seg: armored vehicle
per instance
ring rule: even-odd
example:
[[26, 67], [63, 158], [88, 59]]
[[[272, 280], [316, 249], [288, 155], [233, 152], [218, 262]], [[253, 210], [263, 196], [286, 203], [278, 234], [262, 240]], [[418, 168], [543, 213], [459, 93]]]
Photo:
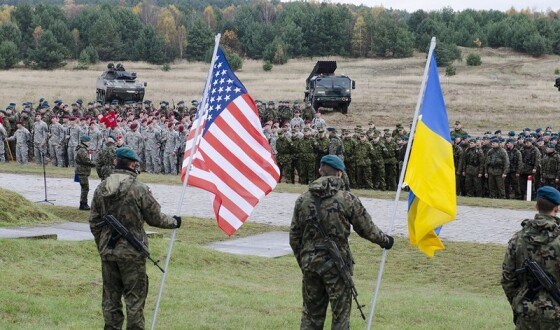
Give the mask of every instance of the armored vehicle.
[[351, 89], [355, 89], [355, 82], [345, 75], [335, 75], [334, 73], [337, 67], [336, 61], [317, 61], [317, 62], [307, 79], [306, 78], [305, 102], [310, 103], [315, 110], [318, 110], [320, 107], [331, 108], [344, 114], [347, 113], [348, 107], [351, 102]]
[[97, 101], [104, 103], [108, 101], [110, 102], [116, 100], [121, 104], [128, 101], [142, 102], [144, 97], [146, 82], [136, 82], [136, 72], [127, 72], [119, 62], [115, 67], [113, 63], [109, 63], [106, 70], [98, 77], [96, 86], [97, 90], [96, 97]]

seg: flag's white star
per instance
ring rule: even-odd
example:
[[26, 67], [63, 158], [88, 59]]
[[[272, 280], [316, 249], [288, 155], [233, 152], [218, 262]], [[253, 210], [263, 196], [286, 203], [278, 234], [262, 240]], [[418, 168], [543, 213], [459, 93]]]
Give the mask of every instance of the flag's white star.
[[219, 103], [220, 102], [222, 101], [222, 96], [221, 95], [219, 96], [218, 97], [217, 99]]
[[225, 90], [226, 92], [230, 92], [231, 91], [231, 87], [229, 86], [227, 86]]
[[225, 75], [227, 72], [227, 70], [222, 70], [221, 73], [221, 75]]
[[241, 89], [238, 87], [237, 86], [234, 90], [235, 93], [240, 93]]
[[223, 63], [221, 62], [219, 62], [217, 66], [217, 68], [221, 68]]
[[227, 82], [228, 84], [232, 84], [233, 82], [233, 80], [228, 78]]
[[230, 99], [230, 95], [228, 94], [227, 93], [224, 99], [225, 101], [229, 101]]
[[220, 87], [218, 90], [219, 93], [222, 93], [223, 91], [223, 87]]

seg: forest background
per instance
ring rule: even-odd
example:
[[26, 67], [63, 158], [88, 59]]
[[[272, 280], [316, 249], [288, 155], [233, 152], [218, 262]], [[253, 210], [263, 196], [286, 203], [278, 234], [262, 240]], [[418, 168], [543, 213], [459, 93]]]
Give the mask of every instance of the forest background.
[[258, 0], [142, 0], [6, 0], [0, 8], [0, 69], [9, 69], [21, 64], [28, 68], [51, 69], [63, 66], [70, 60], [78, 60], [78, 68], [85, 68], [100, 61], [145, 61], [152, 64], [164, 64], [183, 59], [190, 61], [209, 61], [215, 34], [222, 33], [221, 45], [226, 49], [232, 66], [238, 69], [242, 67], [243, 59], [260, 60], [280, 66], [293, 58], [335, 56], [355, 58], [403, 58], [413, 56], [414, 51], [426, 51], [432, 36], [438, 37], [438, 64], [446, 67], [462, 57], [460, 48], [505, 47], [537, 57], [547, 54], [560, 54], [560, 11], [535, 12], [529, 9], [500, 11], [494, 10], [471, 10], [455, 11], [449, 7], [430, 12], [419, 10], [412, 12], [383, 8], [308, 1], [287, 2]]

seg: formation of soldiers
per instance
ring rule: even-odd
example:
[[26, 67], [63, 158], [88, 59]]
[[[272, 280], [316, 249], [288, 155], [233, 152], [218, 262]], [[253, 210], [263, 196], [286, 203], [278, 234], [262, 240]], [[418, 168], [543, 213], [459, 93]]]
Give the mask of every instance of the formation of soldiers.
[[456, 121], [450, 136], [454, 139], [454, 156], [456, 171], [457, 195], [467, 196], [514, 199], [527, 199], [527, 181], [531, 181], [531, 196], [535, 196], [534, 192], [540, 187], [545, 186], [559, 187], [560, 179], [560, 162], [558, 138], [558, 134], [552, 132], [552, 127], [538, 128], [533, 131], [529, 128], [525, 128], [518, 134], [514, 131], [510, 131], [506, 134], [502, 134], [501, 130], [497, 130], [493, 133], [487, 132], [481, 137], [470, 137], [463, 129], [460, 122]]
[[181, 101], [171, 107], [167, 101], [161, 101], [157, 108], [150, 100], [136, 103], [130, 101], [120, 105], [117, 101], [104, 104], [92, 101], [84, 105], [81, 99], [67, 106], [60, 100], [55, 100], [52, 107], [47, 100], [42, 99], [35, 108], [31, 102], [25, 102], [20, 110], [17, 104], [11, 102], [5, 110], [0, 108], [0, 152], [0, 162], [15, 161], [23, 165], [33, 160], [38, 164], [48, 164], [61, 167], [74, 167], [75, 152], [82, 136], [90, 137], [89, 157], [97, 163], [97, 171], [101, 178], [110, 169], [116, 148], [126, 145], [136, 152], [142, 159], [142, 170], [152, 173], [177, 174], [180, 170], [188, 130], [197, 108], [197, 101], [192, 101], [190, 107], [186, 107], [185, 102]]
[[[80, 99], [68, 106], [56, 99], [52, 107], [48, 101], [41, 99], [35, 108], [31, 102], [22, 103], [21, 108], [11, 102], [4, 111], [0, 109], [0, 151], [0, 162], [13, 160], [23, 164], [32, 161], [63, 167], [74, 166], [75, 151], [81, 135], [89, 136], [91, 140], [88, 151], [92, 160], [97, 161], [97, 174], [110, 173], [115, 148], [126, 145], [136, 152], [142, 160], [142, 170], [150, 173], [179, 174], [188, 130], [196, 113], [198, 102], [194, 99], [188, 108], [183, 100], [170, 106], [168, 101], [161, 101], [158, 106], [150, 101], [100, 104], [94, 101], [84, 104]], [[350, 188], [389, 190], [396, 190], [408, 142], [408, 133], [400, 123], [393, 129], [379, 130], [371, 120], [366, 127], [356, 126], [353, 130], [329, 127], [319, 111], [315, 111], [309, 104], [303, 106], [297, 101], [264, 102], [256, 100], [264, 134], [268, 139], [280, 169], [282, 182], [308, 184], [317, 178], [320, 158], [332, 153], [344, 159], [347, 170], [345, 180]], [[456, 172], [457, 194], [464, 196], [525, 199], [527, 194], [527, 180], [531, 176], [534, 190], [543, 185], [559, 187], [560, 163], [558, 136], [551, 128], [531, 130], [527, 128], [518, 134], [512, 131], [502, 135], [500, 130], [477, 137], [469, 136], [458, 120], [450, 132], [453, 143]]]

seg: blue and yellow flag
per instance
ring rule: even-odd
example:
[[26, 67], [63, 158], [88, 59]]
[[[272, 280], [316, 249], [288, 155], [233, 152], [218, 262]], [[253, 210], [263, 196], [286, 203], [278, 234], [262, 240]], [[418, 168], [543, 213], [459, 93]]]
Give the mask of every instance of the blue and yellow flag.
[[432, 258], [436, 250], [445, 249], [436, 232], [440, 226], [455, 219], [456, 213], [456, 193], [455, 170], [447, 113], [440, 84], [437, 67], [435, 53], [433, 53], [430, 63], [425, 92], [421, 107], [405, 176], [404, 181], [410, 188], [408, 216], [409, 239], [412, 245], [417, 245], [422, 252]]

